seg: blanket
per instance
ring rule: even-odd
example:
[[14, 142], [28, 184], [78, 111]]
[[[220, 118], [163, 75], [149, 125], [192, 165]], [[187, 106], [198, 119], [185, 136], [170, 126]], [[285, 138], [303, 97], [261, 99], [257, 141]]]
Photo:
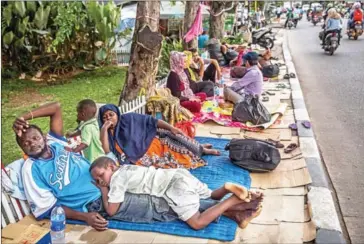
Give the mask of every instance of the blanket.
[[[221, 156], [204, 156], [204, 158], [208, 163], [208, 165], [191, 171], [191, 173], [203, 182], [205, 182], [212, 190], [222, 186], [226, 181], [237, 183], [250, 189], [251, 181], [249, 172], [231, 163], [228, 157], [228, 152], [224, 150], [225, 146], [230, 140], [223, 139], [199, 137], [195, 139], [202, 143], [210, 143], [217, 149], [222, 151]], [[158, 222], [151, 224], [132, 223], [116, 221], [109, 221], [109, 228], [137, 231], [149, 231], [182, 236], [210, 239], [214, 239], [222, 241], [230, 241], [234, 240], [237, 226], [235, 222], [223, 216], [222, 216], [218, 223], [212, 223], [202, 230], [195, 231], [182, 221], [164, 222]], [[73, 224], [85, 224], [84, 222], [69, 220], [66, 222]]]

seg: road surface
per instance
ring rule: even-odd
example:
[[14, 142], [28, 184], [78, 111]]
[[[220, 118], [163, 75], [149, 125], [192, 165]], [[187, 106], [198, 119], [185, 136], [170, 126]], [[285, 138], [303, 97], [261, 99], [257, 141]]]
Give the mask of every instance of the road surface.
[[307, 108], [310, 116], [317, 141], [336, 193], [344, 222], [344, 226], [347, 230], [352, 243], [363, 243], [364, 239], [364, 97], [364, 36], [359, 37], [358, 41], [348, 40], [346, 34], [334, 56], [325, 55], [319, 44], [318, 34], [321, 30], [321, 25], [315, 27], [304, 18], [298, 25], [297, 29], [288, 30], [288, 42], [303, 92]]

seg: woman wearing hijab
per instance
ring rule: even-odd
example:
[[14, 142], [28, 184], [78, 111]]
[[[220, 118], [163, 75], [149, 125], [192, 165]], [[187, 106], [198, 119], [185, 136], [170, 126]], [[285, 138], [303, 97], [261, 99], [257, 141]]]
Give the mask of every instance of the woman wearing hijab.
[[188, 77], [185, 71], [185, 65], [186, 55], [183, 53], [172, 51], [170, 57], [170, 68], [171, 70], [168, 77], [167, 82], [167, 86], [171, 91], [172, 95], [180, 99], [180, 104], [187, 109], [194, 113], [200, 112], [201, 108], [201, 103], [206, 100], [207, 96], [206, 93], [194, 93], [190, 86], [190, 82]]
[[122, 164], [134, 164], [144, 166], [153, 166], [159, 168], [179, 168], [194, 169], [206, 165], [206, 162], [200, 157], [204, 154], [219, 155], [219, 151], [211, 149], [211, 145], [201, 145], [196, 141], [185, 136], [180, 130], [161, 120], [157, 120], [151, 116], [133, 113], [121, 114], [119, 109], [116, 105], [108, 104], [100, 108], [98, 117], [99, 123], [101, 129], [100, 136], [103, 148], [106, 154], [111, 152], [118, 157], [118, 161]]

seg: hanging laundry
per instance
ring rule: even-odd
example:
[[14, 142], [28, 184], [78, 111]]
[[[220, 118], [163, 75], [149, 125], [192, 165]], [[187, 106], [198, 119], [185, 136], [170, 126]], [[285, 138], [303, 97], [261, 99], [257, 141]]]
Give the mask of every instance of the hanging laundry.
[[201, 4], [200, 4], [194, 21], [188, 32], [185, 34], [184, 39], [187, 43], [191, 41], [203, 32], [202, 19], [202, 8]]

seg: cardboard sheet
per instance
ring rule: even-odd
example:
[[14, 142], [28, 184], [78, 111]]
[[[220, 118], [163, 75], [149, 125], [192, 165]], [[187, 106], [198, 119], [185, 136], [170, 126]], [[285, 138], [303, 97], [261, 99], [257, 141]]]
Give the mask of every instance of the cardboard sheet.
[[261, 244], [262, 243], [268, 244], [285, 243], [289, 244], [300, 243], [311, 241], [315, 239], [316, 235], [316, 231], [315, 227], [312, 222], [306, 223], [282, 223], [271, 225], [250, 224], [246, 229], [239, 229], [237, 232], [237, 236], [240, 238], [236, 238], [237, 243]]
[[244, 135], [243, 133], [244, 138], [252, 138], [262, 140], [272, 139], [273, 140], [279, 140], [280, 135], [278, 130], [276, 133], [265, 133], [265, 131], [259, 132], [255, 132], [245, 131]]
[[265, 196], [302, 196], [307, 195], [307, 187], [305, 186], [299, 186], [301, 187], [285, 188], [271, 189], [267, 189], [251, 188], [252, 190], [259, 191], [263, 192]]
[[261, 214], [256, 218], [252, 220], [252, 223], [265, 224], [274, 224], [280, 222], [290, 222], [301, 223], [305, 222], [304, 205], [304, 196], [266, 196], [263, 202], [263, 206]]
[[212, 134], [210, 133], [211, 129], [219, 125], [211, 125], [210, 123], [208, 124], [195, 124], [196, 132], [196, 136], [206, 137], [219, 138], [220, 138], [220, 136], [215, 134]]
[[212, 127], [210, 130], [211, 135], [212, 134], [227, 135], [235, 135], [239, 136], [240, 134], [240, 128], [236, 127], [231, 127], [220, 126], [216, 127]]
[[292, 133], [291, 129], [279, 129], [280, 133], [280, 138], [278, 138], [282, 141], [291, 141], [292, 137]]
[[307, 167], [306, 160], [305, 162], [304, 158], [300, 158], [302, 159], [293, 159], [281, 160], [281, 161], [277, 167], [274, 171], [275, 172], [280, 172], [297, 170], [303, 168]]
[[303, 168], [298, 170], [288, 171], [282, 171], [284, 172], [275, 171], [268, 173], [251, 173], [252, 185], [251, 187], [267, 189], [281, 188], [285, 188], [301, 186], [309, 184], [312, 182], [309, 172], [307, 168]]

